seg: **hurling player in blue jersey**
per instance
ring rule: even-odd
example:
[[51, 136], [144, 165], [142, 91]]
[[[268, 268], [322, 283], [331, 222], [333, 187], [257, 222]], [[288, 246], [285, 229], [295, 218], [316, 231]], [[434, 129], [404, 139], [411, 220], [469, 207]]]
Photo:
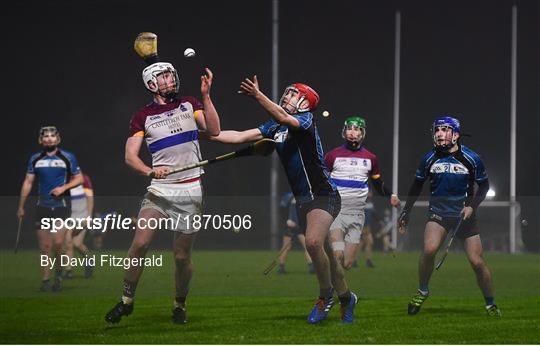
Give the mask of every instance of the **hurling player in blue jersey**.
[[[38, 181], [38, 197], [35, 223], [41, 255], [49, 257], [52, 248], [53, 249], [56, 269], [55, 281], [52, 287], [53, 292], [61, 290], [62, 274], [60, 263], [65, 234], [65, 230], [57, 230], [56, 232], [42, 228], [42, 219], [49, 218], [67, 219], [71, 214], [70, 201], [70, 189], [82, 184], [83, 178], [77, 160], [73, 154], [57, 147], [61, 140], [58, 130], [53, 126], [47, 126], [40, 129], [38, 141], [42, 147], [42, 151], [36, 153], [30, 158], [25, 179], [22, 185], [17, 216], [21, 219], [25, 213], [24, 207], [26, 200], [30, 193], [36, 176]], [[47, 291], [50, 287], [50, 277], [51, 269], [49, 265], [41, 265], [42, 278], [41, 291]]]
[[351, 323], [353, 319], [353, 311], [357, 301], [356, 295], [350, 291], [345, 280], [343, 271], [334, 258], [329, 239], [329, 228], [341, 207], [341, 200], [337, 189], [330, 179], [325, 166], [323, 150], [316, 126], [311, 112], [318, 106], [319, 96], [312, 88], [304, 84], [292, 84], [286, 88], [279, 104], [273, 102], [259, 90], [257, 78], [255, 75], [252, 80], [247, 78], [241, 84], [239, 92], [252, 97], [265, 109], [272, 119], [258, 127], [244, 131], [222, 131], [219, 136], [211, 138], [224, 143], [240, 143], [254, 141], [264, 138], [270, 138], [276, 140], [276, 149], [296, 200], [300, 227], [305, 230], [306, 248], [313, 262], [320, 288], [319, 297], [308, 318], [308, 323], [315, 324], [325, 319], [334, 303], [333, 291], [337, 292], [341, 306], [341, 318], [344, 323]]
[[[425, 227], [423, 251], [419, 260], [419, 287], [408, 306], [408, 315], [416, 315], [429, 294], [428, 283], [433, 271], [435, 255], [448, 233], [454, 229], [462, 217], [463, 219], [460, 229], [456, 232], [456, 237], [462, 240], [467, 257], [476, 276], [478, 284], [485, 298], [486, 309], [488, 316], [501, 316], [500, 310], [495, 306], [491, 273], [484, 260], [481, 240], [477, 230], [475, 212], [484, 199], [489, 188], [488, 177], [483, 163], [478, 154], [460, 143], [460, 122], [455, 118], [446, 115], [436, 118], [432, 126], [432, 131], [434, 146], [423, 158], [416, 172], [415, 180], [411, 186], [406, 204], [398, 220], [401, 233], [405, 232], [411, 210], [422, 189], [423, 182], [429, 180], [431, 193], [428, 220]], [[475, 182], [479, 186], [475, 193]]]

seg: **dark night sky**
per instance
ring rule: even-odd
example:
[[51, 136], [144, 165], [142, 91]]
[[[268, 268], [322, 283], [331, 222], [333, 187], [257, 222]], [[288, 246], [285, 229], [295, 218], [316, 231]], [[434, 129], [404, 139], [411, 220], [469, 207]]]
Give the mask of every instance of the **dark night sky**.
[[[249, 129], [268, 119], [254, 101], [236, 93], [240, 80], [257, 73], [263, 91], [271, 95], [271, 0], [209, 3], [198, 1], [159, 2], [145, 7], [126, 2], [86, 1], [58, 1], [33, 5], [27, 2], [5, 6], [1, 14], [4, 118], [7, 123], [4, 133], [4, 143], [9, 150], [9, 168], [2, 170], [2, 180], [13, 183], [3, 188], [5, 195], [18, 196], [29, 156], [37, 149], [37, 133], [41, 125], [54, 124], [61, 130], [64, 147], [77, 155], [81, 166], [93, 179], [98, 195], [142, 195], [146, 180], [131, 173], [122, 161], [130, 115], [150, 100], [139, 75], [144, 65], [132, 49], [133, 39], [141, 31], [157, 32], [160, 56], [176, 65], [180, 70], [182, 94], [199, 96], [199, 76], [202, 66], [210, 66], [216, 75], [211, 95], [221, 116], [223, 129]], [[402, 11], [402, 50], [400, 152], [400, 193], [405, 194], [421, 155], [432, 146], [428, 128], [435, 115], [447, 112], [458, 115], [465, 131], [473, 136], [464, 142], [483, 155], [493, 185], [501, 196], [509, 194], [510, 66], [511, 1], [473, 1], [432, 2], [407, 1], [398, 8]], [[317, 3], [313, 1], [282, 1], [280, 13], [280, 91], [289, 83], [301, 81], [312, 85], [321, 94], [321, 104], [316, 115], [325, 151], [339, 145], [342, 122], [347, 115], [362, 115], [367, 119], [368, 131], [366, 146], [379, 156], [384, 179], [391, 183], [392, 152], [394, 15], [398, 2], [333, 1]], [[518, 48], [518, 195], [539, 196], [539, 78], [539, 6], [537, 1], [516, 1], [519, 7]], [[250, 158], [225, 163], [207, 169], [206, 192], [211, 195], [268, 195], [269, 159]], [[207, 157], [233, 148], [214, 143], [203, 143], [203, 151]], [[195, 59], [187, 60], [180, 55], [185, 47], [192, 47], [199, 53]], [[322, 118], [319, 113], [326, 108], [333, 113], [329, 119]]]

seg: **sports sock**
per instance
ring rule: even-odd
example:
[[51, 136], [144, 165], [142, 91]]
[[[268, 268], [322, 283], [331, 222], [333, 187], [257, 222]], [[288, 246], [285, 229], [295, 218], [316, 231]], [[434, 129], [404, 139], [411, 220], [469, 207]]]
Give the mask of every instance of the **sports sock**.
[[332, 297], [333, 293], [333, 291], [332, 287], [328, 288], [321, 288], [320, 291], [319, 298], [323, 299], [327, 299]]
[[132, 282], [125, 279], [124, 278], [123, 285], [123, 297], [129, 298], [133, 299], [134, 298], [137, 285], [137, 282]]
[[56, 269], [55, 273], [55, 277], [58, 281], [59, 280], [61, 279], [63, 275], [63, 271], [61, 267], [60, 269]]
[[422, 295], [428, 295], [429, 291], [428, 284], [420, 284], [418, 290]]
[[344, 294], [340, 295], [339, 294], [339, 299], [341, 306], [347, 306], [349, 303], [351, 299], [351, 294], [350, 290], [347, 290]]
[[176, 308], [181, 307], [179, 308], [184, 308], [185, 306], [186, 297], [184, 295], [183, 297], [177, 296], [174, 301], [174, 307]]
[[485, 299], [486, 306], [489, 306], [494, 305], [494, 297], [484, 297]]
[[133, 304], [134, 298], [128, 297], [127, 297], [123, 295], [121, 299], [124, 304], [129, 305]]

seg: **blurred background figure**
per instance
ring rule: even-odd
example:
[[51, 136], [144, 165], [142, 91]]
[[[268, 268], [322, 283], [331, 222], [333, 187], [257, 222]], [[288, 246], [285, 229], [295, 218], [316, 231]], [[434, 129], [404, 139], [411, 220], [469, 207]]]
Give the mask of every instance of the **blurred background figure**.
[[286, 226], [283, 231], [283, 240], [282, 247], [280, 250], [278, 274], [286, 274], [285, 265], [288, 254], [293, 245], [293, 238], [296, 237], [302, 246], [308, 266], [308, 273], [313, 274], [315, 273], [314, 267], [311, 258], [306, 250], [304, 230], [300, 228], [300, 227], [296, 210], [296, 201], [291, 191], [283, 194], [280, 204], [280, 207], [287, 208], [287, 215]]

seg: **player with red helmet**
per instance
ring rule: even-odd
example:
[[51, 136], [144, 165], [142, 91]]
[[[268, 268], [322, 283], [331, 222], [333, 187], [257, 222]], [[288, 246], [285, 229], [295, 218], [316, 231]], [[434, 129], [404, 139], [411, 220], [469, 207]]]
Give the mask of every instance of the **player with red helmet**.
[[318, 299], [307, 319], [308, 323], [315, 324], [325, 319], [334, 303], [333, 291], [336, 291], [341, 304], [342, 322], [350, 324], [353, 320], [353, 311], [357, 301], [356, 295], [349, 290], [342, 271], [333, 256], [329, 241], [329, 229], [334, 219], [339, 213], [341, 206], [341, 200], [336, 187], [331, 181], [325, 166], [321, 142], [312, 112], [318, 105], [320, 98], [316, 91], [307, 85], [299, 83], [289, 85], [285, 90], [278, 105], [260, 91], [257, 76], [252, 79], [247, 78], [241, 83], [239, 93], [252, 96], [267, 112], [272, 118], [257, 128], [241, 131], [224, 131], [212, 139], [225, 143], [241, 143], [254, 141], [264, 138], [275, 139], [276, 149], [286, 173], [292, 191], [297, 203], [297, 209], [300, 225], [306, 234], [306, 247], [315, 267], [320, 290]]

